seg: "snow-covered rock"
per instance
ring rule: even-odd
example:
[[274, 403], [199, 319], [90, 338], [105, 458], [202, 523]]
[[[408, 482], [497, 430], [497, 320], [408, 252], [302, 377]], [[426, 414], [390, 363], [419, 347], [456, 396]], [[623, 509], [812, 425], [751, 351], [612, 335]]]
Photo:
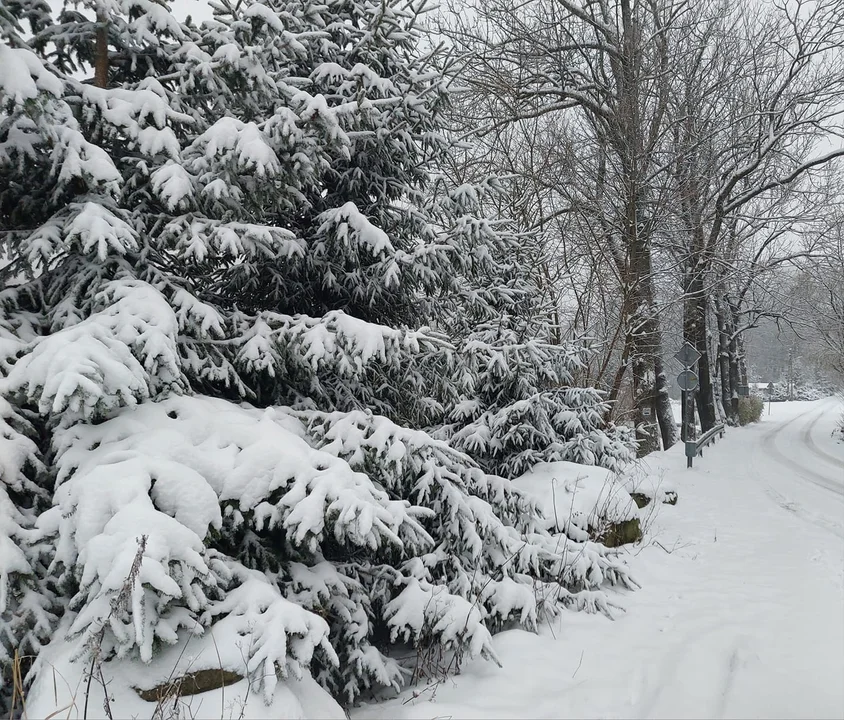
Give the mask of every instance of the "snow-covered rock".
[[640, 507], [644, 507], [652, 501], [660, 503], [676, 504], [678, 496], [676, 484], [666, 477], [664, 472], [658, 472], [646, 467], [641, 463], [636, 463], [627, 468], [619, 480], [621, 484], [631, 495]]

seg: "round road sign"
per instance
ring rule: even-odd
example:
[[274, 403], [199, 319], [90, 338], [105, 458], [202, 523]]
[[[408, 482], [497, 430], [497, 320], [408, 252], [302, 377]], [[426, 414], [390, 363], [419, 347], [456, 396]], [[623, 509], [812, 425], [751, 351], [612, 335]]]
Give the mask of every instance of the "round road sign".
[[679, 387], [683, 390], [690, 391], [695, 390], [698, 386], [698, 376], [690, 370], [685, 370], [678, 375], [677, 380]]

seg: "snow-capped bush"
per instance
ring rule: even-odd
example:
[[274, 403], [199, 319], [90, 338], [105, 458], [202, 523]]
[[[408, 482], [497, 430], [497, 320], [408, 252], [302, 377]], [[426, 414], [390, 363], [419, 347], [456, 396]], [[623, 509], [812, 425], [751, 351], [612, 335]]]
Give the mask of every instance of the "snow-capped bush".
[[409, 673], [387, 655], [378, 628], [387, 628], [390, 641], [424, 642], [494, 659], [490, 631], [512, 621], [532, 629], [543, 615], [556, 613], [554, 600], [538, 605], [535, 588], [560, 582], [563, 602], [587, 605], [605, 581], [634, 585], [625, 568], [611, 552], [594, 544], [568, 540], [565, 553], [547, 531], [541, 509], [504, 479], [485, 475], [466, 457], [423, 433], [398, 427], [385, 418], [362, 413], [323, 413], [249, 409], [211, 398], [177, 397], [127, 408], [101, 424], [76, 424], [54, 434], [57, 472], [56, 506], [39, 516], [39, 532], [56, 544], [54, 566], [60, 585], [77, 588], [66, 612], [66, 636], [82, 655], [94, 644], [103, 658], [124, 657], [150, 662], [157, 644], [177, 644], [185, 634], [244, 638], [244, 651], [234, 670], [250, 676], [271, 703], [277, 675], [299, 677], [309, 667], [337, 696], [351, 702], [368, 687], [400, 686]]
[[811, 401], [823, 399], [827, 397], [831, 394], [830, 389], [825, 387], [816, 387], [810, 384], [800, 383], [793, 384], [789, 389], [789, 383], [774, 383], [774, 389], [771, 398], [773, 402], [790, 401], [788, 400], [801, 401]]
[[588, 467], [568, 462], [539, 463], [529, 471], [513, 481], [514, 485], [527, 494], [535, 498], [542, 510], [547, 528], [553, 532], [565, 532], [577, 537], [600, 536], [607, 526], [639, 518], [638, 509], [624, 481], [610, 471], [603, 468]]
[[743, 426], [751, 423], [758, 422], [761, 417], [764, 406], [764, 402], [762, 398], [756, 395], [749, 395], [751, 396], [739, 398], [738, 409], [739, 407], [739, 424]]

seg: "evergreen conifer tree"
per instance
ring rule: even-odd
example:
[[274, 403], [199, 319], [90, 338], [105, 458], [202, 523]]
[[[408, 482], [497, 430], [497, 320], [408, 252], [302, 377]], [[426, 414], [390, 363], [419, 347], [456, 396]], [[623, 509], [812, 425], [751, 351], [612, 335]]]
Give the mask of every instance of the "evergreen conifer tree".
[[444, 230], [444, 240], [453, 250], [454, 272], [441, 290], [436, 325], [449, 328], [450, 337], [457, 347], [453, 378], [443, 402], [447, 416], [435, 434], [474, 458], [488, 472], [514, 478], [538, 462], [564, 460], [617, 470], [631, 460], [632, 437], [624, 427], [606, 427], [603, 418], [607, 408], [598, 390], [576, 386], [575, 377], [587, 358], [586, 348], [554, 338], [553, 311], [535, 280], [547, 258], [534, 235], [517, 232], [509, 222], [494, 218], [494, 210], [506, 189], [496, 179], [483, 179], [480, 183], [448, 186], [443, 178], [440, 184], [446, 186], [432, 202]]
[[[77, 658], [152, 664], [164, 648], [213, 634], [224, 668], [251, 678], [271, 703], [277, 679], [310, 671], [336, 696], [350, 703], [368, 688], [402, 685], [409, 673], [387, 651], [397, 641], [494, 657], [489, 633], [511, 621], [529, 628], [560, 604], [606, 608], [596, 591], [605, 581], [632, 584], [624, 567], [609, 550], [576, 537], [562, 555], [533, 503], [503, 478], [487, 475], [460, 447], [476, 453], [486, 469], [517, 470], [532, 458], [520, 437], [479, 448], [450, 426], [456, 448], [416, 428], [437, 424], [444, 414], [494, 426], [484, 415], [547, 390], [551, 351], [509, 329], [505, 303], [529, 296], [508, 274], [487, 291], [471, 284], [503, 267], [513, 239], [482, 216], [473, 188], [437, 192], [437, 168], [450, 150], [438, 115], [448, 97], [440, 76], [417, 50], [419, 7], [396, 2], [221, 2], [203, 28], [175, 21], [161, 2], [90, 3], [53, 21], [44, 4], [17, 2], [0, 7], [0, 239], [4, 260], [0, 301], [0, 439], [13, 461], [0, 464], [0, 548], [15, 547], [0, 564], [0, 654], [6, 699], [13, 650], [35, 654], [34, 675], [66, 644]], [[484, 307], [476, 321], [449, 333], [443, 308], [464, 294]], [[534, 373], [525, 384], [501, 368], [498, 338], [520, 348], [514, 367]], [[479, 413], [463, 412], [474, 393], [483, 397]], [[94, 83], [75, 77], [94, 66]], [[594, 398], [571, 398], [591, 412]], [[532, 417], [524, 412], [516, 424], [522, 433]]]

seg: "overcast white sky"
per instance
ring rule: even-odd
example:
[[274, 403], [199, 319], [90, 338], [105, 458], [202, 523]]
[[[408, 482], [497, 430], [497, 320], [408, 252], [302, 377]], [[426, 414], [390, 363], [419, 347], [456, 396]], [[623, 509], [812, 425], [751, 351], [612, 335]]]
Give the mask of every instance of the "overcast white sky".
[[205, 0], [173, 0], [171, 6], [173, 13], [178, 19], [182, 20], [190, 14], [197, 23], [205, 19], [210, 18], [212, 13], [210, 8]]
[[[178, 19], [182, 20], [189, 15], [198, 21], [211, 17], [211, 10], [206, 1], [207, 0], [173, 0], [170, 4], [173, 13]], [[48, 0], [51, 7], [57, 10], [63, 7], [66, 3], [61, 0]]]

